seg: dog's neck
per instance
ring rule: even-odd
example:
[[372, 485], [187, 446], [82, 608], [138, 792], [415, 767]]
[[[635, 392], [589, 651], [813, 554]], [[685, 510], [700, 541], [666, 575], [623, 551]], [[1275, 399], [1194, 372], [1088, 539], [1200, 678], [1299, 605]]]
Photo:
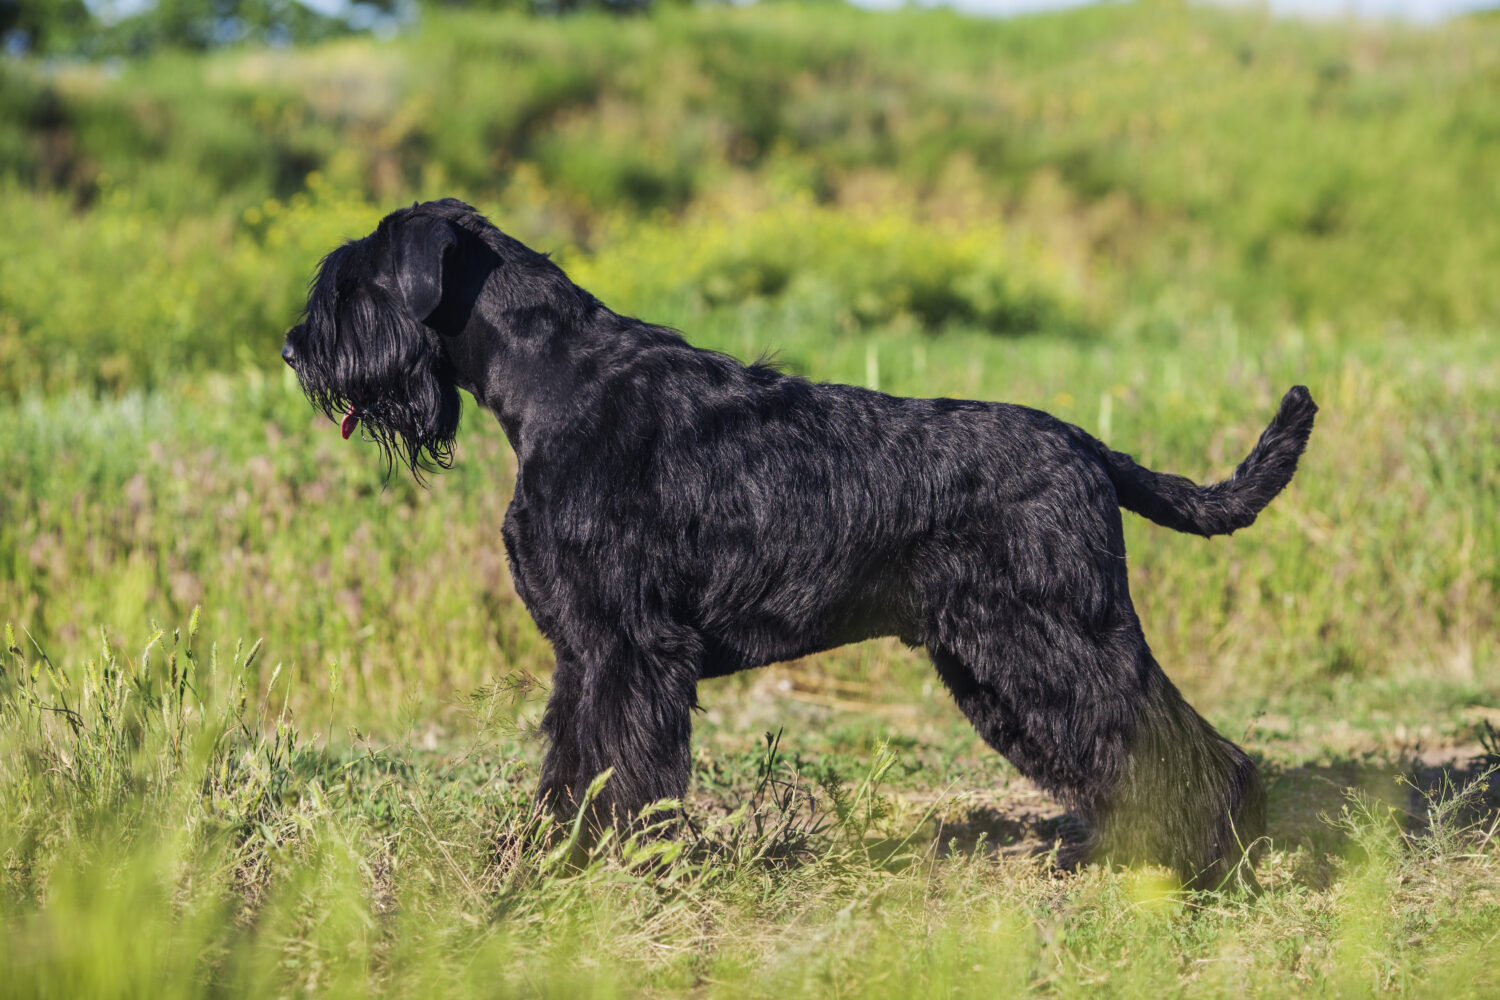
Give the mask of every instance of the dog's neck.
[[453, 369], [454, 381], [496, 416], [521, 462], [542, 448], [555, 454], [559, 438], [599, 432], [609, 394], [622, 378], [639, 369], [647, 355], [695, 350], [672, 331], [618, 315], [582, 291], [576, 312], [547, 305], [493, 310], [475, 309], [459, 336], [444, 337], [445, 354]]

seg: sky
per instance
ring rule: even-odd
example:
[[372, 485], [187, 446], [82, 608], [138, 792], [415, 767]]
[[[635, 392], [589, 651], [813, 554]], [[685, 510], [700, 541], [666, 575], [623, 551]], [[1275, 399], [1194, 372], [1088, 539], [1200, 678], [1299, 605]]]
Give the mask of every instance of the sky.
[[[1227, 0], [1227, 2], [1257, 2], [1280, 14], [1321, 19], [1347, 17], [1352, 15], [1370, 18], [1395, 18], [1420, 23], [1431, 23], [1467, 11], [1500, 5], [1500, 0]], [[939, 0], [917, 0], [925, 6], [948, 6], [968, 12], [1000, 16], [1077, 6], [1090, 0]], [[348, 0], [301, 0], [308, 6], [325, 11], [336, 11], [346, 7]], [[113, 0], [113, 9], [123, 14], [148, 5], [152, 0]], [[851, 0], [861, 6], [883, 8], [900, 6], [908, 0]], [[95, 0], [95, 6], [110, 6], [110, 0]]]
[[[1369, 18], [1393, 18], [1420, 23], [1434, 23], [1456, 14], [1497, 5], [1495, 0], [1265, 0], [1264, 6], [1280, 14], [1320, 19], [1343, 18], [1353, 15]], [[1078, 5], [1089, 0], [944, 0], [943, 5], [970, 12], [1000, 15], [1055, 9]], [[905, 0], [852, 0], [860, 5], [875, 8], [900, 6]], [[317, 0], [322, 3], [335, 2], [339, 0]]]
[[[1279, 14], [1319, 19], [1344, 18], [1352, 15], [1370, 18], [1393, 18], [1420, 23], [1433, 23], [1459, 13], [1496, 5], [1495, 0], [1265, 0], [1264, 5]], [[944, 5], [970, 12], [1000, 15], [1056, 9], [1078, 5], [1089, 0], [945, 0]], [[861, 5], [873, 8], [901, 6], [906, 0], [853, 0]], [[316, 0], [320, 3], [335, 3], [341, 0]]]

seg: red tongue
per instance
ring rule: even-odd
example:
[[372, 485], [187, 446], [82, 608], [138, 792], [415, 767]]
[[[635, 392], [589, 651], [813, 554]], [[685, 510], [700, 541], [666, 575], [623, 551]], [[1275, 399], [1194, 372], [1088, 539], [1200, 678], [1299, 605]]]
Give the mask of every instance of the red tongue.
[[343, 419], [341, 425], [341, 433], [343, 438], [347, 440], [351, 435], [360, 420], [352, 405], [348, 410]]

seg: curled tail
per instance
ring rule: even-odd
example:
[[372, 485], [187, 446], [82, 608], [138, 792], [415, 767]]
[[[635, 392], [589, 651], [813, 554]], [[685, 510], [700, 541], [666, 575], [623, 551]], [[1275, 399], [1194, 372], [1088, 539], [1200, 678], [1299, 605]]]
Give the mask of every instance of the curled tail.
[[1305, 386], [1294, 386], [1283, 397], [1280, 409], [1255, 446], [1228, 481], [1202, 487], [1183, 477], [1155, 472], [1137, 464], [1130, 456], [1113, 450], [1095, 441], [1122, 507], [1174, 530], [1206, 536], [1229, 533], [1250, 525], [1291, 480], [1310, 435], [1317, 407]]

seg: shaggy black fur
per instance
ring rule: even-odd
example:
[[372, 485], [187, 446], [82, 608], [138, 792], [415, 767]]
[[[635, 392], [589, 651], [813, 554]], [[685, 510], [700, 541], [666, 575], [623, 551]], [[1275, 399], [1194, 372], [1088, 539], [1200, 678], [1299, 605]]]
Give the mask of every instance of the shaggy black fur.
[[519, 459], [517, 482], [502, 532], [518, 592], [555, 649], [557, 665], [543, 726], [550, 739], [538, 797], [564, 813], [598, 773], [612, 767], [597, 818], [627, 819], [652, 800], [682, 797], [688, 785], [690, 722], [698, 681], [882, 635], [925, 647], [961, 709], [990, 745], [1094, 822], [1107, 856], [1165, 863], [1191, 885], [1219, 885], [1264, 830], [1264, 797], [1254, 762], [1188, 707], [1151, 655], [1129, 597], [1120, 507], [1177, 530], [1213, 536], [1247, 526], [1291, 479], [1317, 410], [1305, 387], [1290, 389], [1272, 423], [1230, 481], [1207, 487], [1145, 469], [1077, 428], [1036, 409], [982, 401], [898, 398], [851, 386], [819, 384], [690, 346], [676, 332], [613, 313], [546, 259], [499, 231], [467, 205], [448, 199], [393, 212], [372, 235], [331, 252], [312, 287], [305, 319], [288, 334], [284, 353], [318, 408], [363, 423], [386, 452], [413, 468], [449, 463], [462, 387], [498, 417]]

